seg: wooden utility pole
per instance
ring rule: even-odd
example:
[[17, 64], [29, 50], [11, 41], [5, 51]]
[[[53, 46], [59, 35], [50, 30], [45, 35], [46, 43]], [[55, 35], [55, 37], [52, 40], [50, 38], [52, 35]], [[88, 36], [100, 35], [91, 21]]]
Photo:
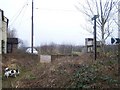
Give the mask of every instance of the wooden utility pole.
[[34, 9], [33, 11], [34, 7], [33, 9], [34, 5], [34, 4], [33, 0], [32, 1], [32, 25], [31, 30], [32, 28], [31, 37], [31, 53], [33, 53], [33, 37], [34, 33], [33, 35], [34, 30], [34, 26], [33, 17], [34, 13], [33, 15]]
[[[119, 0], [118, 7], [118, 37], [120, 40], [120, 2]], [[118, 70], [119, 72], [118, 72], [120, 76], [120, 43], [118, 45], [118, 62], [119, 66], [118, 64]]]
[[120, 2], [119, 0], [118, 7], [118, 38], [120, 38]]
[[96, 36], [96, 19], [100, 16], [97, 15], [93, 15], [95, 16], [91, 19], [94, 20], [94, 58], [96, 61], [97, 55], [97, 49]]

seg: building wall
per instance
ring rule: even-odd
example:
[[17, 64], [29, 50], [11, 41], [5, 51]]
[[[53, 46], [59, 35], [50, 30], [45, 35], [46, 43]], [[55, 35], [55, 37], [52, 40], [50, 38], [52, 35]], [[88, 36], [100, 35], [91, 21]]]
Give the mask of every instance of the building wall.
[[14, 44], [13, 47], [13, 48], [12, 52], [15, 53], [17, 52], [18, 44]]
[[93, 52], [93, 38], [86, 38], [85, 41], [85, 45], [88, 53], [89, 52]]
[[[8, 20], [5, 16], [4, 18], [4, 14], [2, 10], [0, 8], [0, 54], [2, 54], [2, 52], [5, 53], [7, 53], [7, 32], [8, 24]], [[4, 46], [4, 50], [3, 48]], [[2, 44], [2, 42], [3, 42], [3, 43]]]
[[1, 48], [2, 49], [1, 43], [2, 44], [1, 42], [2, 40], [2, 11], [0, 9], [0, 55], [2, 52]]
[[[87, 52], [94, 52], [94, 39], [92, 38], [86, 38], [85, 40], [85, 44]], [[99, 50], [100, 48], [101, 42], [100, 41], [96, 41], [97, 47], [98, 50], [96, 51], [101, 51]]]
[[4, 45], [5, 49], [4, 47], [4, 53], [7, 53], [7, 26], [8, 28], [7, 23], [8, 21], [6, 17], [4, 17], [3, 26], [3, 33], [2, 37], [5, 43]]

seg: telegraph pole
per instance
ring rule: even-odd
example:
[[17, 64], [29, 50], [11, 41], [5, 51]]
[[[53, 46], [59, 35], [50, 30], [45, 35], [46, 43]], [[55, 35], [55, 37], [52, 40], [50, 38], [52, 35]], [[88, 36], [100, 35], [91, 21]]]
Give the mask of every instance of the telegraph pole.
[[93, 15], [95, 16], [91, 19], [94, 20], [94, 58], [96, 61], [97, 55], [97, 50], [96, 37], [96, 19], [100, 16], [97, 15]]
[[[118, 7], [118, 37], [120, 40], [120, 2], [119, 0]], [[120, 76], [120, 43], [118, 45], [118, 62], [119, 66], [118, 64], [118, 70], [119, 72], [118, 72]]]
[[[119, 0], [118, 7], [118, 38], [120, 38], [120, 2]], [[120, 44], [119, 43], [119, 45], [120, 45]]]
[[33, 17], [34, 13], [33, 15], [34, 9], [33, 11], [34, 7], [34, 3], [33, 0], [32, 1], [32, 24], [31, 31], [32, 29], [31, 36], [31, 53], [33, 53], [33, 36], [34, 26]]

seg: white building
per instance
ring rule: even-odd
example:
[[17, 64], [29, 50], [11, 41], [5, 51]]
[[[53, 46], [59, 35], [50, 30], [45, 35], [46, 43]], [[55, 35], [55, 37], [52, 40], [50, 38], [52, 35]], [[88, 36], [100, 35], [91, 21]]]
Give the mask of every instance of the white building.
[[2, 11], [0, 8], [0, 54], [5, 53], [7, 53], [7, 34], [8, 24], [8, 20], [4, 15], [3, 9]]
[[[94, 52], [94, 39], [92, 38], [85, 38], [85, 43], [86, 49], [87, 51], [85, 52]], [[97, 51], [98, 53], [99, 48], [101, 44], [101, 42], [100, 41], [96, 41], [97, 47], [98, 50]]]

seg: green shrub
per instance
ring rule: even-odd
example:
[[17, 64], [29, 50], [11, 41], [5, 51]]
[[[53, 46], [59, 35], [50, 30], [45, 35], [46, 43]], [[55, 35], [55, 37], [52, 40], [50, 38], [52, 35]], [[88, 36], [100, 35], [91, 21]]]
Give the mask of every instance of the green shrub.
[[109, 71], [107, 75], [106, 75], [102, 72], [101, 67], [105, 67], [105, 64], [108, 65], [106, 64], [110, 65], [115, 63], [116, 62], [109, 61], [105, 63], [100, 61], [96, 62], [95, 64], [89, 65], [84, 65], [78, 69], [78, 71], [74, 74], [73, 79], [72, 77], [73, 83], [72, 82], [71, 87], [76, 88], [90, 88], [94, 87], [92, 85], [97, 88], [100, 87], [99, 84], [103, 84], [101, 85], [104, 86], [104, 84], [110, 87], [113, 87], [110, 85], [113, 85], [118, 84], [118, 80], [113, 77], [109, 75]]

